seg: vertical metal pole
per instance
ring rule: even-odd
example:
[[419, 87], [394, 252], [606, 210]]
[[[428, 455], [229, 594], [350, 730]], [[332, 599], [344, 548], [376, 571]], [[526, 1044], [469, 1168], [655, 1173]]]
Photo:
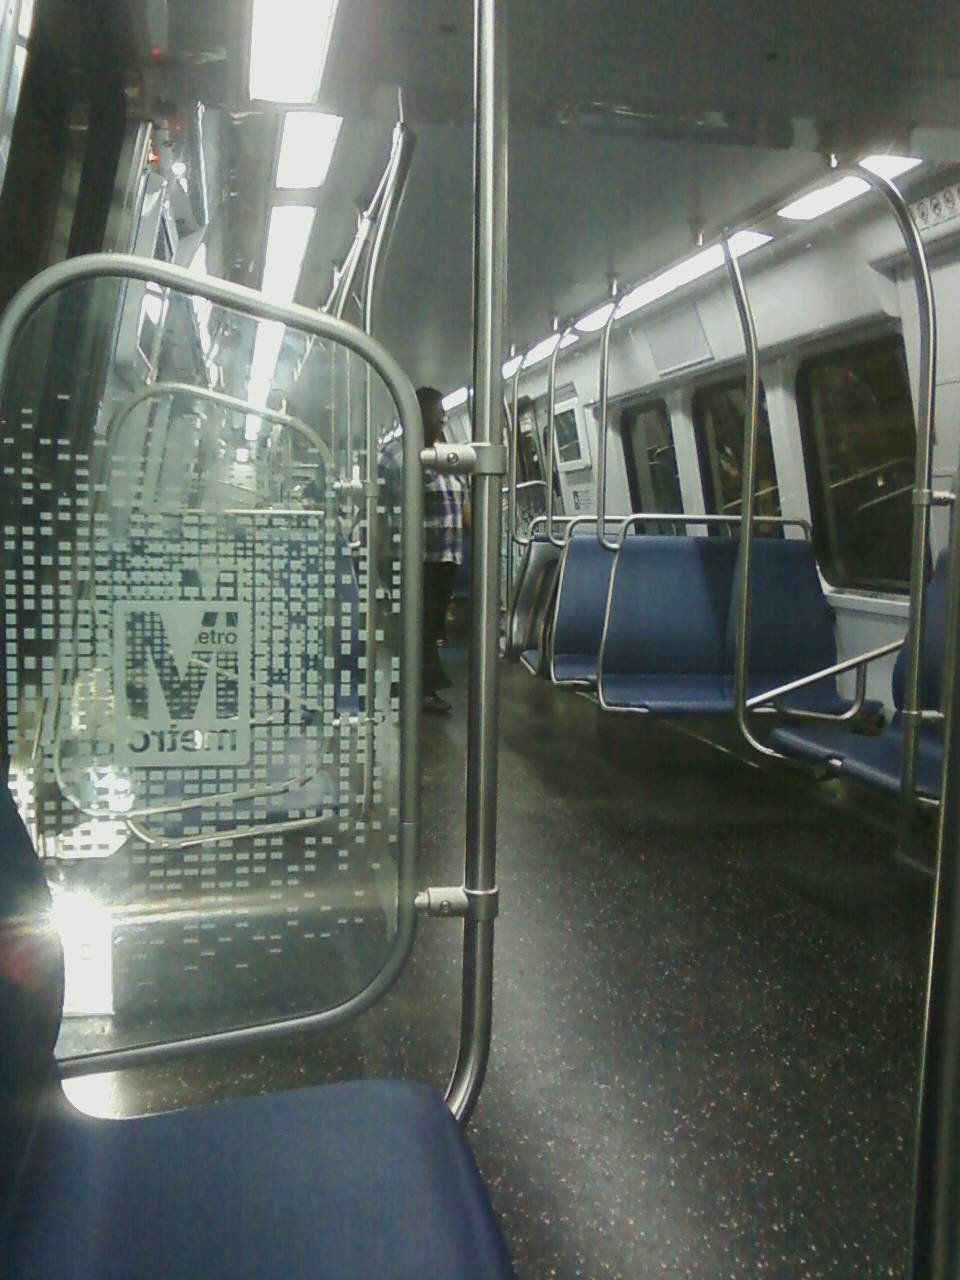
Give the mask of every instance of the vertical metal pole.
[[562, 548], [565, 543], [564, 538], [555, 538], [553, 531], [554, 477], [557, 467], [555, 433], [555, 409], [557, 364], [561, 347], [568, 336], [576, 327], [570, 323], [558, 333], [558, 339], [551, 353], [548, 376], [547, 441], [547, 486], [546, 497], [547, 533], [549, 541], [556, 546]]
[[598, 379], [598, 455], [596, 481], [596, 530], [598, 541], [603, 548], [614, 552], [618, 550], [619, 542], [606, 539], [607, 445], [608, 392], [609, 386], [609, 351], [612, 327], [617, 315], [616, 286], [614, 286], [610, 313], [603, 327], [600, 349]]
[[[468, 700], [465, 886], [474, 911], [464, 922], [463, 982], [459, 1055], [447, 1093], [448, 1104], [459, 1121], [466, 1122], [475, 1106], [485, 1074], [491, 1040], [494, 927], [493, 910], [484, 910], [496, 902], [496, 876], [499, 550], [501, 501], [501, 476], [486, 473], [473, 478], [473, 528], [471, 654]], [[504, 303], [506, 292], [507, 155], [508, 109], [506, 75], [505, 5], [497, 0], [475, 0], [474, 281], [473, 439], [477, 444], [499, 441], [499, 411]]]
[[919, 316], [919, 367], [916, 447], [911, 555], [910, 604], [903, 710], [903, 750], [901, 766], [901, 804], [905, 815], [912, 809], [916, 786], [916, 765], [920, 707], [919, 689], [925, 578], [928, 555], [935, 403], [937, 340], [935, 303], [925, 247], [908, 206], [896, 186], [888, 180], [858, 168], [855, 175], [869, 182], [887, 201], [896, 219], [911, 261]]
[[960, 538], [954, 530], [950, 553], [944, 703], [946, 717], [935, 896], [920, 1090], [912, 1231], [912, 1280], [954, 1280], [960, 1258], [960, 1217], [956, 1205], [960, 1176], [960, 1112], [956, 1103], [960, 1080], [960, 670]]
[[742, 470], [742, 489], [739, 552], [738, 559], [739, 575], [737, 599], [736, 657], [734, 679], [734, 706], [737, 723], [743, 737], [756, 752], [772, 758], [782, 759], [781, 754], [760, 742], [753, 734], [748, 723], [746, 705], [749, 661], [750, 609], [750, 584], [755, 496], [756, 457], [759, 428], [759, 347], [754, 318], [746, 292], [739, 263], [730, 250], [728, 241], [725, 236], [722, 243], [726, 268], [733, 292], [744, 341], [747, 366], [746, 378], [745, 428]]
[[512, 446], [510, 456], [509, 490], [508, 499], [508, 529], [511, 541], [522, 546], [528, 545], [530, 538], [517, 535], [517, 499], [518, 465], [521, 436], [518, 407], [519, 399], [519, 384], [525, 357], [525, 353], [520, 359], [512, 380], [511, 413]]

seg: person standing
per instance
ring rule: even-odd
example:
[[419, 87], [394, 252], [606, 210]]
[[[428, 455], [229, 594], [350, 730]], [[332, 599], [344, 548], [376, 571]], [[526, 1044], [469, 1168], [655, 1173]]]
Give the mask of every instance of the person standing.
[[[458, 570], [464, 555], [464, 529], [469, 527], [470, 510], [464, 482], [459, 476], [424, 470], [423, 646], [422, 655], [423, 687], [422, 708], [426, 713], [444, 715], [451, 713], [452, 706], [440, 693], [451, 685], [440, 658], [439, 648]], [[431, 447], [441, 441], [447, 419], [440, 391], [431, 387], [419, 387], [416, 392], [422, 418], [424, 446]], [[381, 474], [386, 469], [395, 475], [402, 467], [402, 437], [395, 430], [381, 451]]]

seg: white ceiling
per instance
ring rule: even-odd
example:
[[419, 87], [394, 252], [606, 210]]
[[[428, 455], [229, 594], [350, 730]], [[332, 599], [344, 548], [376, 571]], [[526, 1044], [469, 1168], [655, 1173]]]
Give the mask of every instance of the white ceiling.
[[[690, 249], [698, 226], [719, 227], [815, 177], [832, 149], [848, 159], [869, 149], [904, 148], [916, 126], [960, 126], [960, 5], [920, 0], [908, 7], [900, 0], [727, 0], [721, 5], [692, 0], [505, 0], [509, 20], [510, 166], [508, 337], [523, 346], [548, 332], [551, 313], [576, 314], [604, 296], [612, 272], [628, 284]], [[328, 293], [331, 261], [343, 256], [353, 233], [356, 203], [370, 193], [386, 158], [399, 85], [418, 141], [407, 193], [385, 274], [377, 332], [417, 381], [451, 388], [469, 379], [470, 341], [472, 6], [465, 0], [343, 0], [319, 103], [347, 119], [320, 203], [320, 216], [298, 299], [316, 306]], [[236, 220], [237, 260], [259, 252], [252, 221], [268, 200], [265, 192], [240, 192], [249, 216]], [[220, 23], [240, 20], [245, 5], [219, 0], [204, 13], [204, 38], [211, 41], [214, 9]], [[220, 33], [229, 58], [243, 57], [243, 43], [235, 33]], [[261, 168], [248, 164], [244, 179], [265, 185], [268, 157]], [[186, 41], [194, 10], [183, 2], [178, 17]], [[250, 120], [238, 115], [235, 128], [239, 139]], [[225, 83], [243, 84], [242, 66]]]

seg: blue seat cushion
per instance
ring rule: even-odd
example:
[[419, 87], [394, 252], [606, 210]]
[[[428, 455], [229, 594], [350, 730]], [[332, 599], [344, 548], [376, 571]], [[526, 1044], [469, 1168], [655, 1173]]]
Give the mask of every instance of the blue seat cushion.
[[[842, 776], [851, 777], [894, 794], [899, 792], [902, 751], [902, 725], [895, 720], [882, 734], [875, 736], [856, 734], [834, 726], [786, 726], [775, 730], [771, 736], [772, 744], [786, 754], [830, 766]], [[921, 729], [918, 741], [917, 766], [917, 789], [920, 794], [933, 798], [939, 797], [941, 785], [942, 744], [937, 734], [927, 729]]]
[[574, 668], [583, 671], [583, 659], [587, 660], [588, 678], [595, 678], [597, 662], [602, 636], [610, 576], [614, 558], [613, 553], [600, 545], [595, 537], [573, 537], [567, 543], [561, 564], [553, 636], [553, 679], [559, 682], [569, 679], [583, 679], [582, 675], [570, 677], [558, 673], [568, 665], [565, 660], [572, 659]]
[[555, 654], [553, 658], [552, 677], [556, 683], [566, 683], [573, 682], [595, 684], [597, 677], [597, 655], [569, 654]]
[[0, 1257], [5, 1280], [276, 1280], [280, 1277], [319, 1280], [376, 1277], [380, 1280], [492, 1280], [514, 1274], [467, 1143], [439, 1096], [419, 1083], [362, 1081], [247, 1099], [132, 1120], [96, 1120], [76, 1113], [57, 1091], [38, 1128], [21, 1191], [0, 1235]]
[[732, 700], [725, 690], [720, 676], [698, 675], [608, 675], [604, 676], [602, 684], [603, 701], [610, 706], [665, 715], [729, 714], [733, 708]]

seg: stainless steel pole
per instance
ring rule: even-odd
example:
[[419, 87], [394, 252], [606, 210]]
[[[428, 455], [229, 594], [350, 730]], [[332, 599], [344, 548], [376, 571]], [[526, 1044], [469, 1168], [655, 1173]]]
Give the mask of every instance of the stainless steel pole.
[[[448, 1105], [461, 1124], [470, 1118], [482, 1085], [491, 1046], [494, 928], [497, 897], [496, 876], [499, 550], [502, 476], [486, 472], [473, 477], [473, 527], [471, 653], [468, 701], [465, 887], [472, 909], [464, 923], [464, 962], [459, 1055], [447, 1093]], [[500, 442], [499, 410], [506, 270], [508, 104], [507, 100], [505, 6], [497, 0], [475, 0], [474, 273], [473, 441], [477, 444]]]
[[937, 344], [935, 303], [925, 247], [908, 205], [892, 181], [858, 167], [847, 172], [870, 184], [887, 202], [898, 224], [912, 266], [919, 318], [919, 355], [916, 452], [915, 465], [911, 555], [910, 603], [904, 687], [903, 726], [903, 751], [901, 765], [901, 803], [905, 814], [912, 808], [916, 789], [916, 764], [920, 709], [919, 684], [925, 577], [929, 551], [929, 514], [933, 499], [931, 484], [935, 405]]
[[746, 292], [737, 258], [731, 252], [728, 241], [725, 236], [722, 243], [725, 263], [733, 292], [743, 336], [747, 363], [744, 448], [742, 466], [742, 487], [737, 594], [736, 656], [734, 678], [734, 705], [737, 724], [744, 739], [758, 754], [777, 759], [785, 759], [780, 753], [760, 742], [753, 734], [748, 722], [746, 704], [749, 669], [750, 605], [750, 583], [755, 496], [756, 455], [759, 430], [759, 347], [753, 313]]
[[600, 349], [598, 379], [598, 454], [596, 480], [596, 533], [600, 545], [606, 549], [615, 552], [618, 548], [619, 543], [607, 539], [605, 528], [606, 522], [607, 460], [607, 433], [609, 370], [609, 350], [612, 327], [617, 315], [617, 291], [614, 287], [610, 313], [603, 327]]
[[551, 353], [548, 374], [547, 439], [547, 485], [546, 496], [547, 534], [550, 542], [561, 549], [564, 545], [564, 538], [556, 539], [553, 532], [554, 480], [556, 468], [555, 418], [556, 379], [557, 365], [560, 351], [567, 337], [575, 328], [574, 324], [569, 324], [558, 333], [558, 339]]
[[960, 671], [960, 539], [955, 529], [950, 551], [947, 644], [944, 667], [944, 709], [946, 715], [936, 878], [918, 1118], [912, 1234], [912, 1280], [954, 1280], [960, 1256], [960, 1218], [956, 1204], [960, 1175], [960, 1128], [957, 1099], [960, 1082]]

